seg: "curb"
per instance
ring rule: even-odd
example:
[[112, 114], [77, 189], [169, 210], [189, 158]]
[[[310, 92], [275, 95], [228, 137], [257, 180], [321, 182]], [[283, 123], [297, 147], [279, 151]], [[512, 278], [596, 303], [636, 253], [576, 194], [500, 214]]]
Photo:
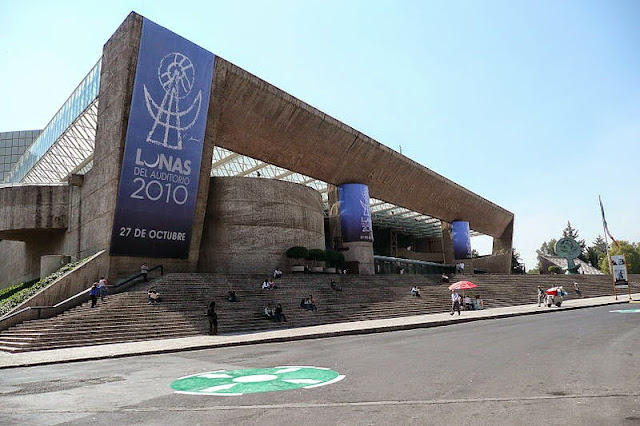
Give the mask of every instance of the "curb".
[[[283, 333], [308, 329], [309, 333], [303, 334], [259, 337], [268, 333], [274, 333], [269, 331], [242, 335], [246, 339], [233, 341], [194, 344], [178, 347], [133, 350], [129, 352], [115, 353], [107, 353], [83, 356], [71, 356], [66, 358], [33, 360], [26, 359], [13, 363], [3, 363], [13, 356], [29, 356], [24, 354], [42, 354], [48, 351], [13, 353], [0, 356], [0, 370], [4, 369], [46, 365], [123, 358], [136, 356], [173, 353], [208, 349], [232, 347], [269, 343], [277, 343], [344, 336], [361, 335], [426, 328], [440, 327], [484, 320], [509, 318], [519, 316], [534, 315], [571, 310], [629, 303], [640, 303], [640, 301], [617, 301], [602, 301], [583, 306], [566, 306], [530, 311], [498, 313], [480, 316], [448, 318], [444, 320], [437, 320], [399, 324], [362, 326], [351, 329], [313, 332], [313, 328], [346, 325], [356, 323], [348, 323], [330, 324], [277, 331], [275, 333]], [[386, 321], [390, 322], [416, 317], [400, 317], [398, 318], [371, 321]], [[108, 345], [97, 345], [89, 347], [105, 349]], [[80, 348], [70, 348], [68, 349], [57, 349], [61, 351], [71, 350]], [[426, 316], [441, 315], [443, 314], [431, 314]], [[130, 342], [123, 345], [134, 343]]]

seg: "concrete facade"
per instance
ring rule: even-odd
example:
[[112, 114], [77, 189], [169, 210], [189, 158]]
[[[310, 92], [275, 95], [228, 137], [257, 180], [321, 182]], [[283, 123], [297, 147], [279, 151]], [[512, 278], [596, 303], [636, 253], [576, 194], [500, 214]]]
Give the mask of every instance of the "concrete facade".
[[[372, 197], [440, 219], [443, 223], [442, 248], [431, 258], [454, 264], [448, 224], [455, 220], [467, 220], [473, 230], [494, 237], [493, 257], [483, 261], [495, 272], [509, 272], [513, 224], [513, 214], [299, 100], [220, 57], [216, 57], [190, 248], [188, 259], [145, 259], [129, 256], [107, 256], [104, 273], [113, 280], [137, 272], [141, 263], [163, 264], [168, 271], [240, 271], [237, 265], [247, 265], [245, 272], [274, 267], [283, 260], [283, 252], [297, 241], [311, 248], [323, 248], [325, 240], [320, 195], [313, 190], [285, 183], [246, 178], [210, 180], [213, 147], [217, 146], [327, 182], [331, 188], [344, 183], [366, 184]], [[131, 13], [105, 45], [103, 51], [93, 168], [81, 179], [73, 179], [68, 186], [0, 188], [0, 238], [13, 241], [0, 241], [0, 253], [20, 259], [16, 267], [0, 266], [0, 283], [5, 284], [38, 273], [40, 256], [59, 254], [82, 258], [110, 247], [119, 182], [143, 20], [141, 16]], [[361, 273], [374, 273], [372, 245], [352, 244], [345, 253], [347, 260], [359, 261]], [[279, 231], [283, 235], [270, 245], [268, 239]], [[250, 253], [254, 260], [242, 259], [243, 253]], [[270, 206], [269, 196], [276, 197], [278, 202]], [[265, 210], [275, 210], [277, 214], [260, 214]], [[430, 241], [429, 246], [438, 246], [437, 241]], [[335, 241], [334, 234], [326, 240]]]
[[23, 241], [29, 240], [45, 232], [52, 232], [64, 230], [68, 227], [68, 187], [64, 185], [39, 185], [37, 186], [15, 186], [3, 188], [0, 192], [0, 239]]
[[322, 202], [320, 194], [311, 188], [298, 184], [267, 179], [255, 178], [231, 177], [227, 178], [211, 178], [209, 189], [209, 204], [205, 218], [198, 270], [202, 272], [250, 273], [268, 273], [278, 266], [283, 269], [289, 262], [284, 253], [293, 246], [324, 249], [324, 218]]

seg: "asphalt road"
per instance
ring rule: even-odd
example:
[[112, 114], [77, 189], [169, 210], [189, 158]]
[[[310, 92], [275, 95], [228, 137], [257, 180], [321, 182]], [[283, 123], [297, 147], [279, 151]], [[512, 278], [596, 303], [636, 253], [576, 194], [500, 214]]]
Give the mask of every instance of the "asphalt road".
[[[496, 320], [480, 321], [443, 327], [377, 334], [228, 348], [0, 370], [0, 425], [98, 424], [125, 425], [237, 424], [286, 425], [291, 424], [356, 425], [380, 424], [455, 425], [640, 425], [640, 313], [612, 313], [617, 309], [629, 309], [626, 304]], [[229, 396], [177, 394], [169, 385], [180, 377], [213, 371], [274, 367], [278, 366], [313, 366], [327, 368], [346, 376], [343, 380], [321, 387]]]

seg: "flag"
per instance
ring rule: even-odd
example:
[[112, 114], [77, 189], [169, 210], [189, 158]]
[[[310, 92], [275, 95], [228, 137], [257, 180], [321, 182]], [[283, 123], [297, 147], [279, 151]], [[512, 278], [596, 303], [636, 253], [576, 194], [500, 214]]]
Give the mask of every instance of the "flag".
[[599, 195], [599, 199], [602, 217], [603, 226], [604, 230], [609, 237], [614, 242], [617, 247], [619, 247], [619, 245], [612, 235], [611, 234], [608, 228], [605, 216], [603, 205], [600, 197]]

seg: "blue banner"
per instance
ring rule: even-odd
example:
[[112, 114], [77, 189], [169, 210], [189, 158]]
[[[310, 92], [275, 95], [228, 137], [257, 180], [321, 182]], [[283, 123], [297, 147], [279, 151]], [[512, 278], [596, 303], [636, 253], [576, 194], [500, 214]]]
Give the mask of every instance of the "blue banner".
[[361, 184], [343, 184], [338, 187], [338, 192], [342, 237], [344, 242], [373, 241], [373, 237], [369, 194], [367, 185]]
[[454, 259], [467, 259], [471, 258], [470, 228], [468, 222], [464, 221], [452, 221], [452, 238], [454, 254]]
[[110, 254], [164, 258], [187, 258], [191, 239], [213, 72], [214, 55], [185, 39], [146, 19], [143, 25], [126, 138], [111, 244]]

